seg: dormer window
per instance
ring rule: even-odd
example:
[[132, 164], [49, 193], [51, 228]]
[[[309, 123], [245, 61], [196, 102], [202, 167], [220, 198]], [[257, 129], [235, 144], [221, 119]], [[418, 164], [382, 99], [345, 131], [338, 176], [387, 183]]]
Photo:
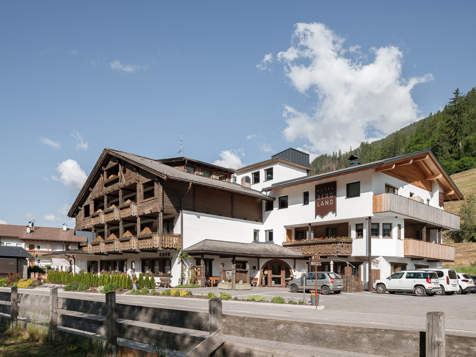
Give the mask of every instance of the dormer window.
[[269, 169], [265, 169], [265, 177], [266, 181], [272, 180], [273, 178], [273, 168], [267, 168]]
[[210, 177], [211, 175], [211, 171], [207, 170], [203, 170], [203, 176], [206, 177]]
[[195, 167], [191, 166], [186, 166], [186, 172], [193, 174], [194, 174], [196, 170]]

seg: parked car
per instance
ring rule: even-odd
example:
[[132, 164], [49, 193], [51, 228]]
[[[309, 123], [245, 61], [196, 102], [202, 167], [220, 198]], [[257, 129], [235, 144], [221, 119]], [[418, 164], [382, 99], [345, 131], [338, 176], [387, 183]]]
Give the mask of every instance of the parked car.
[[[323, 293], [321, 294], [327, 295], [331, 292], [338, 294], [342, 291], [343, 287], [343, 281], [341, 277], [337, 274], [332, 272], [317, 272], [317, 289]], [[316, 288], [315, 272], [305, 273], [306, 283], [305, 290], [315, 290]], [[288, 285], [292, 292], [296, 293], [303, 290], [303, 277], [301, 277], [290, 281]]]
[[391, 293], [402, 292], [412, 292], [418, 296], [422, 296], [427, 295], [432, 296], [440, 290], [438, 276], [435, 272], [417, 271], [402, 271], [395, 273], [383, 280], [378, 280], [373, 283], [373, 288], [380, 294], [387, 292]]
[[432, 271], [436, 272], [438, 276], [441, 289], [437, 294], [442, 295], [446, 293], [447, 295], [451, 295], [459, 291], [458, 277], [457, 276], [455, 270], [442, 268], [429, 269], [417, 269], [420, 271]]
[[476, 293], [476, 275], [470, 275], [470, 276], [472, 279], [475, 286], [473, 290], [469, 292], [474, 293]]
[[473, 280], [468, 274], [462, 273], [457, 273], [457, 275], [459, 283], [459, 291], [461, 294], [465, 294], [471, 291], [474, 291], [475, 287], [474, 281]]

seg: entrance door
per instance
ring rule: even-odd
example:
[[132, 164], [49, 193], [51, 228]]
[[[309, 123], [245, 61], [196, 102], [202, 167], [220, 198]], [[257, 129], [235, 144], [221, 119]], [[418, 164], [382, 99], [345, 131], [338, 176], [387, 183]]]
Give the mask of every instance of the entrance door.
[[290, 280], [291, 274], [291, 270], [288, 265], [284, 262], [279, 260], [274, 260], [266, 263], [263, 267], [261, 271], [261, 286], [277, 286], [282, 287], [286, 286], [287, 281]]

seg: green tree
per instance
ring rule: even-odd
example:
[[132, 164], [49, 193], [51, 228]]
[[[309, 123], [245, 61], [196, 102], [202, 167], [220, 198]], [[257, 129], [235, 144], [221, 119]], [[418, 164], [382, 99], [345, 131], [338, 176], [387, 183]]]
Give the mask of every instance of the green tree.
[[450, 236], [455, 242], [463, 242], [476, 241], [476, 197], [473, 193], [473, 195], [468, 195], [463, 203], [460, 208], [459, 214], [461, 221], [460, 230], [456, 232], [452, 232]]

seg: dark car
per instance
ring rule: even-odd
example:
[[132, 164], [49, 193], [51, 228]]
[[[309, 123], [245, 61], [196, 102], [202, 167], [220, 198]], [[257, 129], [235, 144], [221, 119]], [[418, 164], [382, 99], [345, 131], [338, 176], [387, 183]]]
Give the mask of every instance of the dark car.
[[472, 278], [475, 285], [475, 288], [471, 291], [469, 292], [473, 293], [476, 293], [476, 275], [470, 275], [471, 279]]

